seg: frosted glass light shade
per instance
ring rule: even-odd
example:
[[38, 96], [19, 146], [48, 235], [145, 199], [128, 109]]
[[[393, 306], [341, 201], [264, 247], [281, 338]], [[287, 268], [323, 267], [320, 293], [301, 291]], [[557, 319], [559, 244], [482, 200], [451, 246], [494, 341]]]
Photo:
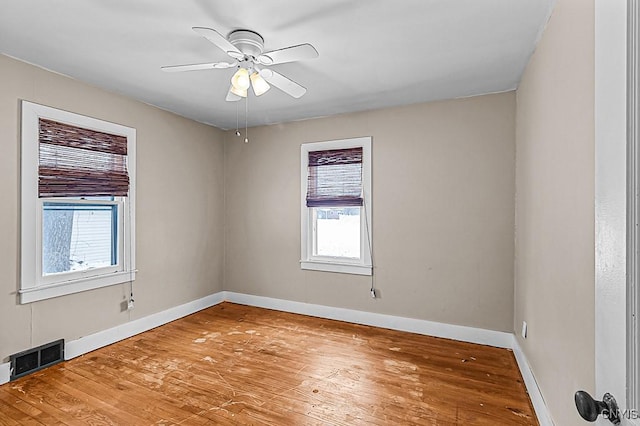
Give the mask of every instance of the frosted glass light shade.
[[269, 90], [270, 86], [258, 72], [254, 72], [250, 77], [253, 89], [256, 96], [260, 96]]
[[245, 98], [247, 97], [248, 93], [247, 89], [239, 89], [232, 85], [230, 89], [230, 92], [238, 96]]
[[248, 70], [244, 68], [239, 68], [233, 76], [231, 80], [231, 83], [234, 88], [241, 90], [245, 90], [245, 91], [249, 88], [250, 84], [250, 80]]

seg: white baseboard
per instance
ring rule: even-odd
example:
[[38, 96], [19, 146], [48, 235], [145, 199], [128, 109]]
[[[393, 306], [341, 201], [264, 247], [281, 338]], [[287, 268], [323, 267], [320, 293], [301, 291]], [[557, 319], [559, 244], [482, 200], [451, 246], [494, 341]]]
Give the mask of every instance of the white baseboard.
[[373, 326], [462, 341], [510, 349], [512, 346], [513, 334], [509, 333], [429, 321], [334, 307], [251, 295], [224, 291], [224, 300], [235, 303], [289, 312], [365, 325]]
[[0, 385], [9, 382], [10, 378], [10, 363], [4, 363], [0, 364]]
[[65, 361], [97, 349], [146, 331], [220, 303], [224, 300], [223, 296], [224, 292], [219, 292], [200, 299], [178, 306], [105, 330], [90, 335], [84, 336], [76, 340], [65, 343]]
[[547, 407], [541, 392], [536, 381], [527, 359], [518, 342], [517, 338], [514, 334], [512, 337], [512, 349], [524, 381], [531, 401], [541, 426], [554, 426], [554, 424]]

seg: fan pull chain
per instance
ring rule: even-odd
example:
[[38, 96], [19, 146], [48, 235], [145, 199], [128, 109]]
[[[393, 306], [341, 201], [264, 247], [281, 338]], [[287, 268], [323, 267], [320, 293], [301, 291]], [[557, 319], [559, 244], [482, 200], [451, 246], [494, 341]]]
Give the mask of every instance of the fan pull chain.
[[244, 142], [247, 143], [249, 142], [248, 135], [248, 100], [249, 96], [247, 92], [247, 96], [245, 98], [245, 137]]
[[241, 134], [239, 130], [239, 111], [238, 102], [235, 103], [236, 109], [236, 133], [235, 131], [236, 136], [240, 136]]

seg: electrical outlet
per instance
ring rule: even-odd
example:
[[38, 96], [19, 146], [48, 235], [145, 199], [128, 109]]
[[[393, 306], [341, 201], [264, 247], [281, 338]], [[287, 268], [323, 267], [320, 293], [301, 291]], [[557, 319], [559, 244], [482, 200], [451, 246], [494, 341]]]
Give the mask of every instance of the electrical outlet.
[[123, 300], [120, 304], [120, 308], [121, 312], [124, 312], [128, 310], [128, 302], [127, 300]]
[[134, 309], [134, 300], [132, 299], [131, 298], [128, 302], [127, 309], [130, 310]]
[[521, 334], [524, 339], [528, 338], [527, 337], [527, 325], [526, 321], [523, 321], [522, 323], [522, 327]]

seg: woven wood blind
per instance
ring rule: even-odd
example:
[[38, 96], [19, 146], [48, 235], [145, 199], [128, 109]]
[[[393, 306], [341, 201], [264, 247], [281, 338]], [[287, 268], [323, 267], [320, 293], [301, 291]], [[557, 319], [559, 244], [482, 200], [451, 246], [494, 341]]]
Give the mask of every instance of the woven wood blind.
[[362, 147], [356, 148], [308, 152], [308, 164], [309, 172], [306, 202], [307, 207], [363, 206], [362, 191]]
[[129, 178], [127, 170], [127, 137], [86, 129], [41, 118], [39, 124], [39, 197], [127, 196], [129, 189]]

